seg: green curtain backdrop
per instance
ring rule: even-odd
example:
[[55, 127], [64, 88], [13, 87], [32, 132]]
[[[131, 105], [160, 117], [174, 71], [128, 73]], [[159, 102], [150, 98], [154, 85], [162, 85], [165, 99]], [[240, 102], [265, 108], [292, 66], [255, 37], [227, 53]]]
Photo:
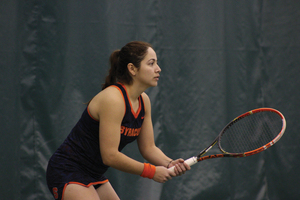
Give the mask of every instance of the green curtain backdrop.
[[[194, 155], [209, 144], [226, 124], [236, 116], [254, 108], [263, 107], [272, 107], [278, 109], [286, 116], [287, 128], [285, 135], [275, 146], [264, 152], [252, 157], [236, 159], [216, 159], [205, 161], [192, 167], [191, 171], [164, 184], [121, 172], [110, 168], [107, 175], [121, 199], [140, 200], [197, 200], [202, 199], [213, 200], [296, 200], [299, 194], [300, 162], [299, 134], [300, 92], [300, 2], [296, 0], [160, 0], [111, 0], [66, 1], [52, 0], [1, 0], [0, 5], [0, 119], [1, 133], [0, 146], [1, 200], [47, 200], [53, 199], [46, 185], [45, 174], [48, 159], [63, 141], [79, 118], [87, 102], [101, 90], [101, 86], [108, 69], [108, 58], [111, 52], [134, 40], [141, 40], [151, 43], [156, 51], [162, 71], [158, 87], [146, 90], [152, 101], [153, 121], [156, 144], [169, 156], [175, 159], [181, 157], [185, 159]], [[124, 154], [143, 162], [135, 142], [124, 149]]]

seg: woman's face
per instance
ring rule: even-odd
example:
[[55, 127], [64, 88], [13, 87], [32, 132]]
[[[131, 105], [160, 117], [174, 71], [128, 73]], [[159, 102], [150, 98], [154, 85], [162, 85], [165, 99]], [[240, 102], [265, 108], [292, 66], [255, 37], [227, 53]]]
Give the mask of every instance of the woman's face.
[[160, 74], [159, 76], [160, 71], [161, 73], [161, 68], [158, 66], [156, 53], [155, 52], [152, 48], [149, 47], [146, 54], [145, 58], [141, 61], [140, 67], [136, 74], [136, 80], [143, 84], [144, 84], [148, 87], [152, 87], [157, 86]]

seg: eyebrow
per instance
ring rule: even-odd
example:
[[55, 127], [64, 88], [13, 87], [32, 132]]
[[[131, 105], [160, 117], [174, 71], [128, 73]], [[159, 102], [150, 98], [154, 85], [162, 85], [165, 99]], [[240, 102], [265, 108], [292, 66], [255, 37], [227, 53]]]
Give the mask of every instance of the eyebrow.
[[155, 61], [157, 60], [153, 58], [152, 58], [150, 59], [146, 62]]

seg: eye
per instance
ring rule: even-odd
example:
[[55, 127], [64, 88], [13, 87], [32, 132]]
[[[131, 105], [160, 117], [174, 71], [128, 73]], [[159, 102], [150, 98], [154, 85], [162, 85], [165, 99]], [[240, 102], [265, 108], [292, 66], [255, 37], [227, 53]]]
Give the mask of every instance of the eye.
[[157, 62], [158, 61], [154, 59], [150, 59], [148, 62], [149, 67], [150, 66], [154, 66]]

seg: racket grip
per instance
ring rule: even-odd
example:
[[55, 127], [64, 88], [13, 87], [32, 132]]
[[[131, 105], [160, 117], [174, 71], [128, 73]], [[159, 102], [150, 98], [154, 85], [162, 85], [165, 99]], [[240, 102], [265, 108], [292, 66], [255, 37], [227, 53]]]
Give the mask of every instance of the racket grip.
[[[184, 161], [186, 163], [190, 166], [191, 166], [197, 163], [198, 161], [197, 162], [197, 157], [193, 156], [195, 157], [192, 157]], [[173, 166], [168, 169], [168, 170], [174, 172], [174, 170], [175, 166]]]

